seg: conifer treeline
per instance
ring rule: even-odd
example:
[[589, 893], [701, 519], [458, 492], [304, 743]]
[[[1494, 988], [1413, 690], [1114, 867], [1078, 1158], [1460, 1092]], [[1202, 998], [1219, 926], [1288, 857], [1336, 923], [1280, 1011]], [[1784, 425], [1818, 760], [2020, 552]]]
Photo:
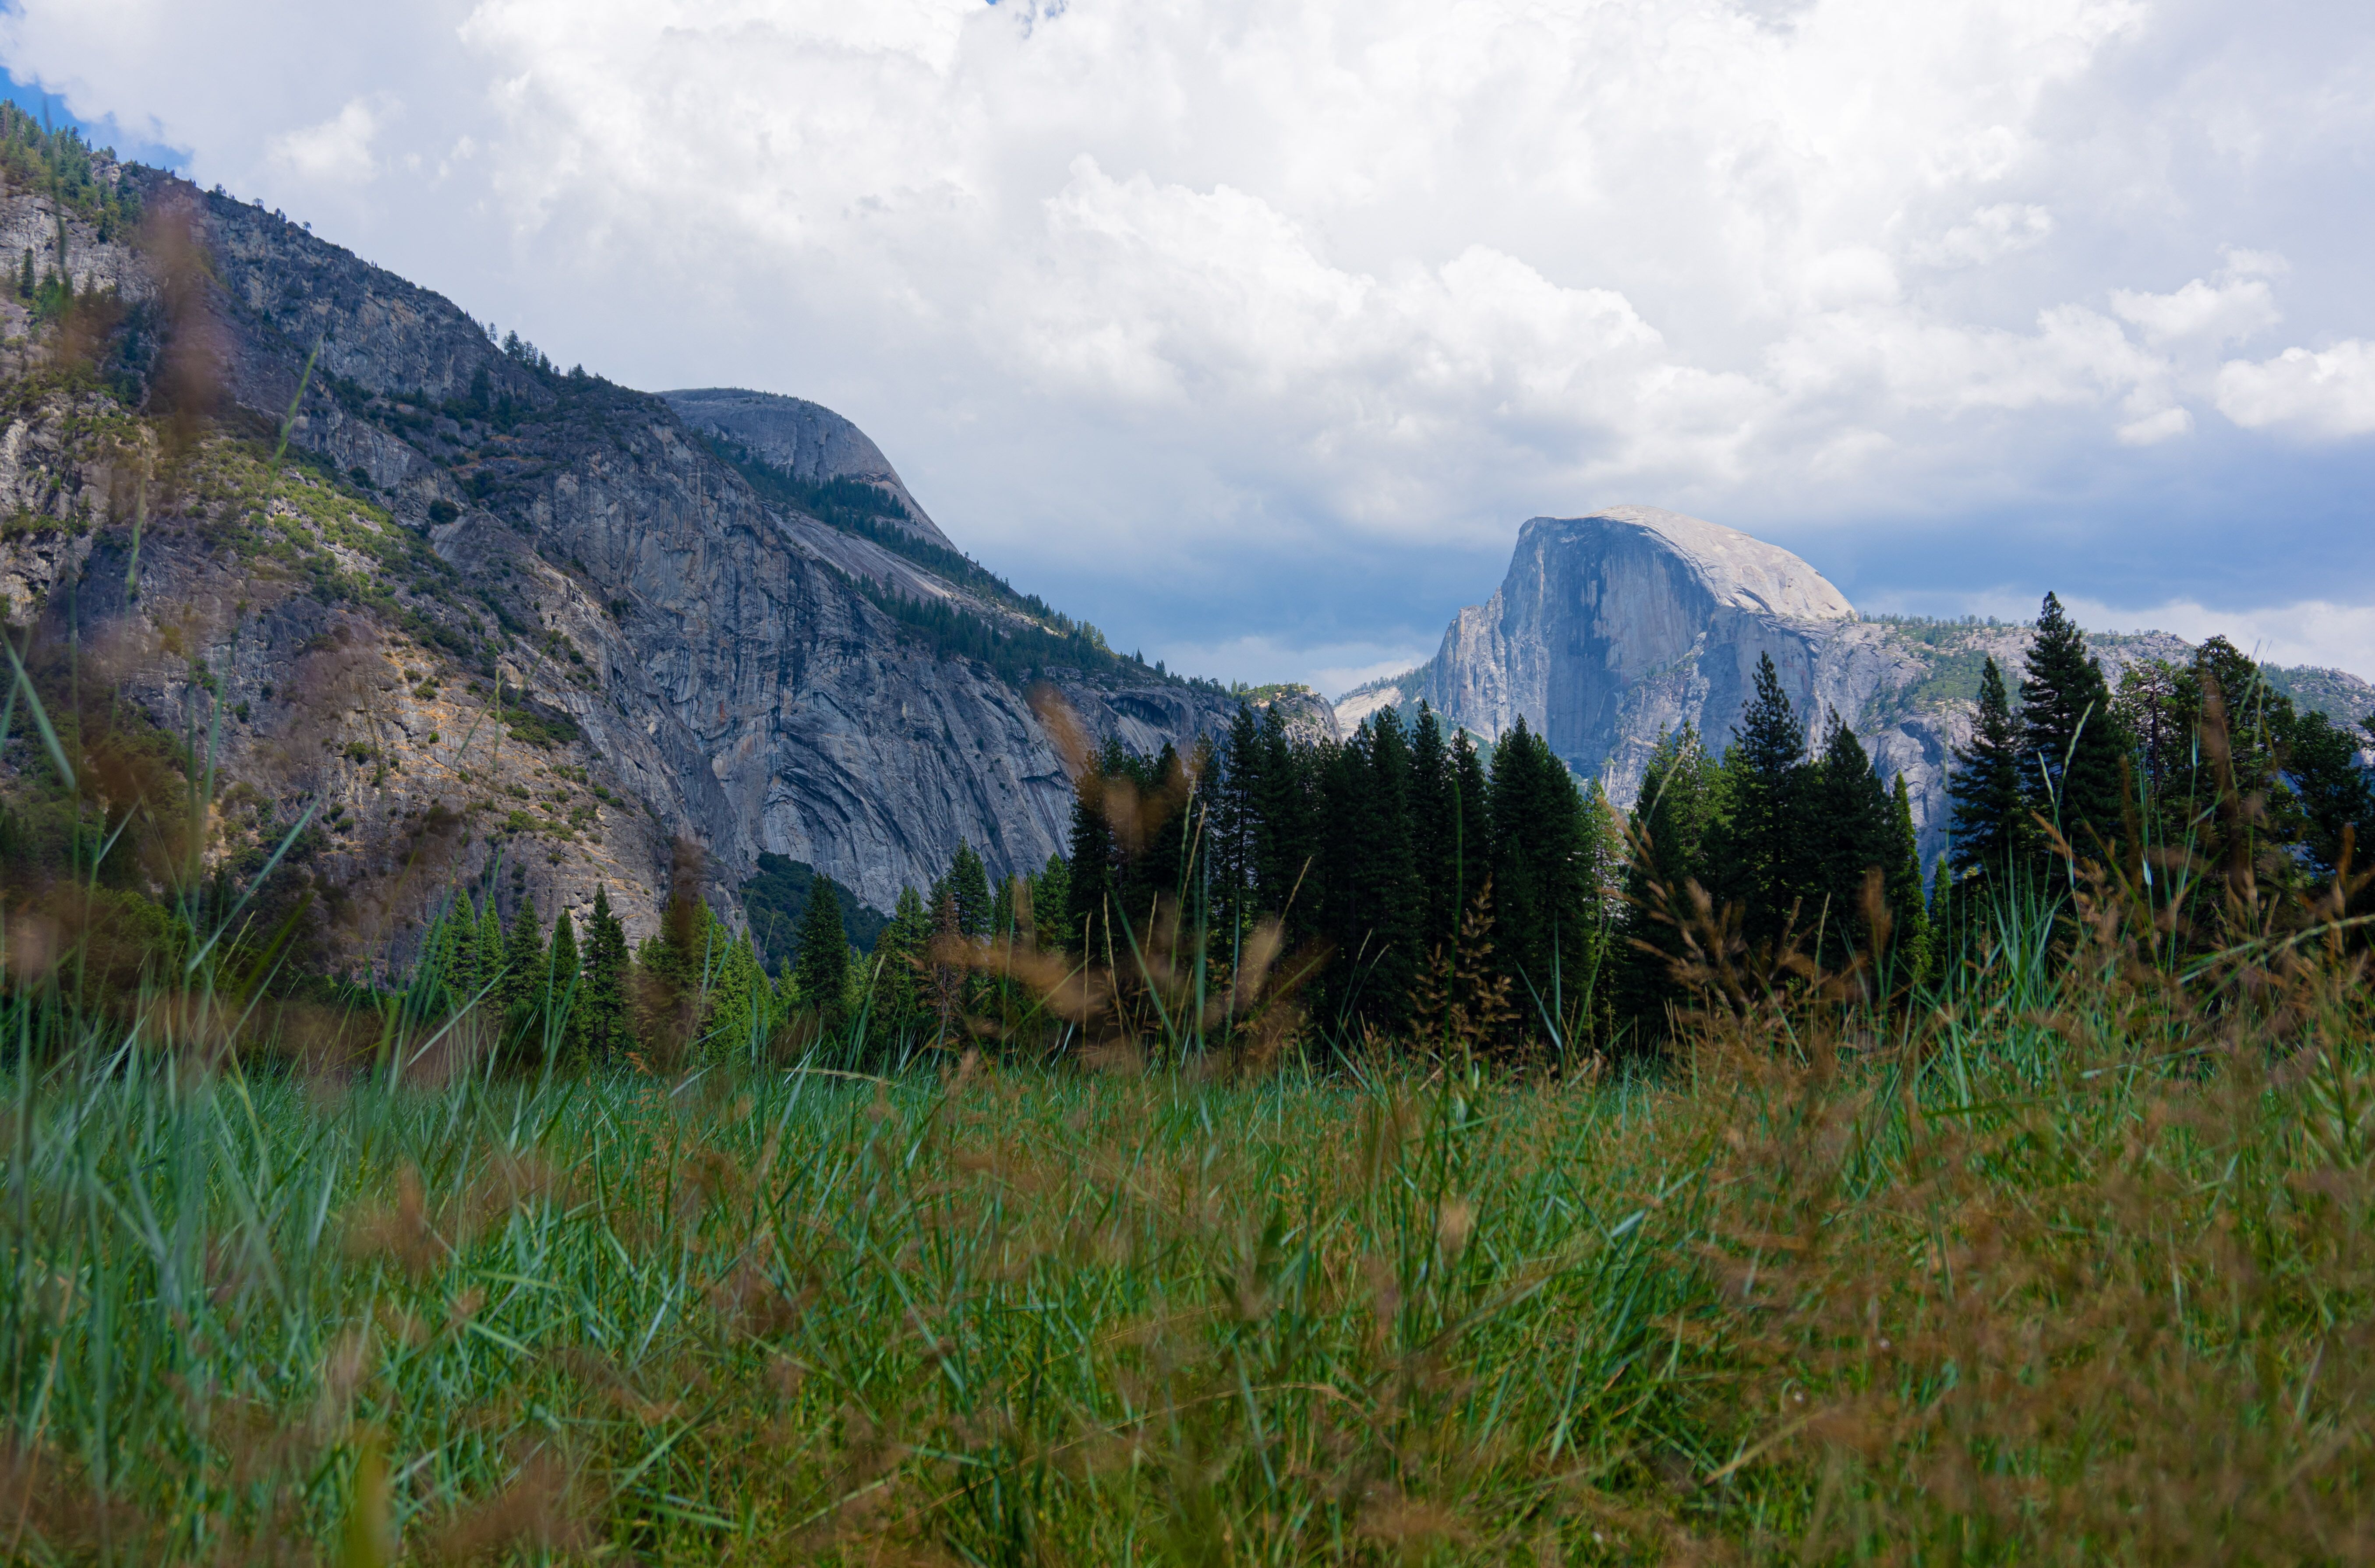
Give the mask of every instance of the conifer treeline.
[[1238, 710], [1224, 738], [1183, 760], [1169, 746], [1151, 760], [1131, 758], [1111, 742], [1077, 780], [1064, 944], [1092, 961], [1120, 973], [1167, 904], [1183, 932], [1199, 934], [1209, 967], [1227, 973], [1244, 939], [1264, 920], [1279, 921], [1287, 945], [1329, 955], [1318, 973], [1316, 1015], [1330, 1034], [1404, 1036], [1453, 955], [1463, 917], [1483, 909], [1491, 962], [1531, 1033], [1571, 1043], [1598, 1036], [1607, 1026], [1605, 972], [1618, 938], [1613, 895], [1621, 825], [1596, 785], [1580, 789], [1565, 765], [1522, 720], [1483, 754], [1423, 704], [1413, 724], [1387, 709], [1343, 740], [1295, 745], [1277, 707]]
[[1810, 752], [1809, 731], [1767, 658], [1730, 745], [1716, 758], [1688, 728], [1660, 742], [1630, 821], [1573, 773], [1522, 718], [1485, 753], [1422, 703], [1412, 724], [1387, 709], [1341, 743], [1291, 744], [1279, 713], [1239, 711], [1220, 747], [1139, 761], [1110, 744], [1079, 779], [1073, 819], [1068, 942], [1094, 962], [1118, 968], [1167, 898], [1178, 901], [1181, 926], [1205, 931], [1211, 965], [1225, 973], [1235, 944], [1262, 919], [1281, 920], [1290, 943], [1317, 944], [1331, 955], [1318, 980], [1321, 1028], [1339, 1038], [1409, 1039], [1421, 1048], [1456, 969], [1477, 949], [1483, 978], [1507, 998], [1493, 1043], [1520, 1047], [1529, 1040], [1570, 1052], [1624, 1049], [1660, 1032], [1682, 943], [1676, 912], [1696, 885], [1716, 908], [1737, 906], [1747, 941], [1769, 948], [1790, 939], [1837, 963], [1870, 943], [1863, 883], [1875, 871], [1892, 917], [1890, 943], [1914, 966], [1926, 949], [1923, 886], [1908, 796], [1885, 786], [1851, 730], [1832, 714]]
[[2185, 664], [2149, 660], [2125, 670], [2115, 691], [2057, 598], [2046, 595], [2016, 703], [1995, 661], [1986, 662], [1972, 738], [1954, 758], [1952, 843], [1937, 896], [1941, 919], [2003, 889], [2065, 891], [2088, 860], [2113, 867], [2131, 880], [2185, 878], [2187, 924], [2204, 940], [2234, 919], [2261, 919], [2283, 900], [2341, 882], [2344, 904], [2355, 908], [2367, 892], [2349, 889], [2349, 868], [2375, 824], [2375, 785], [2359, 755], [2375, 742], [2375, 713], [2354, 731], [2317, 711], [2301, 713], [2256, 664], [2223, 637], [2209, 638]]
[[2047, 596], [2016, 701], [1995, 662], [1986, 663], [1971, 740], [1953, 756], [1951, 846], [1927, 896], [1904, 777], [1888, 785], [1839, 715], [1800, 713], [1767, 656], [1719, 754], [1690, 727], [1660, 739], [1629, 819], [1571, 772], [1522, 720], [1484, 752], [1422, 703], [1412, 723], [1387, 709], [1341, 741], [1296, 742], [1279, 710], [1241, 707], [1218, 742], [1140, 759], [1109, 740], [1077, 775], [1069, 849], [1034, 874], [993, 881], [979, 853], [963, 844], [930, 890], [906, 889], [869, 957], [849, 948], [841, 897], [819, 877], [792, 954], [771, 980], [759, 950], [688, 894], [634, 954], [600, 892], [582, 940], [563, 913], [547, 939], [527, 902], [507, 926], [459, 895], [431, 930], [416, 983], [455, 1005], [481, 996], [512, 1039], [598, 1061], [688, 1043], [762, 1045], [796, 1019], [809, 1031], [862, 1031], [881, 1055], [1034, 1014], [999, 946], [1058, 954], [1117, 978], [1146, 969], [1151, 943], [1223, 991], [1258, 930], [1317, 961], [1310, 1010], [1321, 1043], [1436, 1048], [1450, 1016], [1485, 1047], [1605, 1053], [1653, 1045], [1682, 993], [1678, 961], [1719, 948], [1778, 976], [1793, 953], [1826, 972], [1876, 958], [1899, 985], [1964, 956], [1979, 901], [2005, 890], [2067, 891], [2083, 861], [2199, 869], [2203, 901], [2280, 895], [2333, 881], [2375, 821], [2363, 737], [2292, 705], [2230, 643], [2213, 638], [2188, 665], [2138, 665], [2112, 690], [2057, 600]]

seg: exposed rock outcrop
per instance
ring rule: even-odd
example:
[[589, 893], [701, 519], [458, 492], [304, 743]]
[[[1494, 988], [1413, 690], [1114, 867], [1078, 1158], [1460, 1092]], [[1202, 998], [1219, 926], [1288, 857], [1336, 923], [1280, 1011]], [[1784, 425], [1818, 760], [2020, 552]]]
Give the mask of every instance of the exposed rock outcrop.
[[849, 477], [880, 487], [899, 499], [908, 515], [898, 523], [923, 540], [952, 550], [956, 548], [915, 499], [884, 454], [857, 426], [830, 408], [796, 397], [737, 388], [674, 390], [657, 395], [691, 427], [709, 430], [737, 441], [757, 456], [799, 479], [813, 482]]
[[[1146, 754], [1220, 727], [1236, 699], [1107, 655], [1093, 667], [1016, 670], [950, 654], [859, 590], [863, 578], [906, 598], [991, 607], [883, 544], [766, 501], [692, 435], [670, 401], [553, 368], [526, 345], [501, 345], [456, 307], [264, 211], [150, 172], [143, 181], [150, 234], [141, 247], [74, 232], [77, 281], [111, 291], [112, 336], [81, 351], [110, 381], [44, 378], [44, 350], [23, 362], [0, 441], [1, 588], [12, 609], [116, 660], [124, 689], [178, 733], [193, 710], [223, 711], [222, 770], [249, 804], [223, 831], [260, 833], [312, 807], [329, 829], [302, 868], [334, 906], [381, 901], [397, 927], [440, 888], [504, 860], [503, 893], [582, 913], [602, 883], [637, 937], [654, 928], [677, 834], [706, 846], [715, 882], [738, 883], [765, 850], [813, 864], [882, 908], [942, 870], [961, 840], [980, 848], [994, 873], [1036, 868], [1065, 842], [1071, 796], [1062, 760], [1025, 692], [1052, 686], [1089, 731]], [[870, 441], [831, 411], [794, 399], [706, 392], [676, 400], [797, 477], [860, 478], [897, 495], [924, 546], [948, 545]], [[41, 201], [23, 193], [0, 202], [0, 233], [28, 226]], [[293, 401], [286, 458], [270, 457]]]
[[[2012, 625], [1863, 621], [1843, 595], [1798, 556], [1730, 528], [1656, 509], [1626, 506], [1576, 518], [1535, 517], [1523, 526], [1505, 582], [1489, 601], [1456, 615], [1434, 660], [1405, 676], [1369, 684], [1339, 703], [1339, 723], [1349, 726], [1377, 708], [1427, 701], [1450, 721], [1490, 741], [1524, 718], [1580, 777], [1599, 781], [1618, 806], [1632, 805], [1650, 754], [1662, 737], [1689, 724], [1720, 749], [1750, 694], [1760, 658], [1769, 656], [1810, 726], [1835, 711], [1860, 733], [1885, 777], [1905, 775], [1925, 860], [1943, 851], [1950, 809], [1944, 785], [1952, 749], [1967, 741], [1980, 667], [1992, 655], [2015, 683], [2024, 671], [2030, 631]], [[2137, 660], [2186, 657], [2189, 644], [2166, 633], [2089, 637], [2111, 681]], [[2375, 708], [2375, 688], [2333, 672], [2315, 672], [2340, 702]]]

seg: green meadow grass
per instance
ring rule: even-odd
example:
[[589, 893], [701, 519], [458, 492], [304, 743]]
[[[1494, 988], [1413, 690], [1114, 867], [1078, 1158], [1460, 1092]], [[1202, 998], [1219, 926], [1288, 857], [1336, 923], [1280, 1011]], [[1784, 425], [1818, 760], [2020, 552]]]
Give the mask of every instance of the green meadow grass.
[[[1351, 1079], [950, 1068], [893, 1080], [726, 1063], [679, 1078], [457, 1075], [442, 1085], [217, 1067], [140, 1043], [60, 1053], [7, 1080], [6, 1468], [0, 1475], [0, 1555], [20, 1562], [463, 1561], [1091, 1562], [2345, 1561], [2367, 1554], [2374, 1108], [2364, 975], [2339, 947], [2255, 964], [2251, 984], [2178, 979], [2112, 942], [2058, 956], [2010, 926], [1987, 962], [1917, 1008], [1878, 1012], [1842, 999], [1710, 1014], [1660, 1074], [1516, 1091], [1459, 1070]], [[5, 1022], [15, 1040], [40, 1001], [20, 988]]]

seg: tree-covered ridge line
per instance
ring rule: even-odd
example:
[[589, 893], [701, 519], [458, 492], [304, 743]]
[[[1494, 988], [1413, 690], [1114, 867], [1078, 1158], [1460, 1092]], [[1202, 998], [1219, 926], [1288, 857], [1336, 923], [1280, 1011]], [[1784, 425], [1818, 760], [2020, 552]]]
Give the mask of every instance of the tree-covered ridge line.
[[[2035, 633], [2038, 623], [1987, 616], [1938, 617], [1860, 611], [1855, 623], [1885, 627], [1893, 642], [1920, 661], [1921, 675], [1908, 683], [1876, 691], [1861, 712], [1842, 716], [1865, 735], [1918, 714], [1937, 714], [1966, 707], [1978, 701], [1982, 667], [1991, 657], [2003, 662], [2016, 656], [2015, 643]], [[2263, 678], [2276, 691], [2293, 698], [2298, 708], [2322, 712], [2337, 723], [2353, 724], [2369, 700], [2364, 682], [2347, 672], [2320, 666], [2261, 665]], [[1365, 713], [1386, 698], [1407, 713], [1425, 691], [1431, 660], [1401, 673], [1364, 683], [1337, 698], [1338, 704]], [[2153, 631], [2125, 632], [2091, 631], [2085, 634], [2088, 647], [2100, 653], [2119, 650], [2129, 655], [2167, 647], [2191, 647], [2172, 634]]]
[[840, 902], [848, 937], [860, 953], [870, 953], [891, 917], [866, 905], [854, 891], [804, 862], [764, 851], [758, 854], [756, 874], [741, 883], [738, 896], [747, 925], [770, 969], [779, 970], [791, 962], [816, 890], [819, 884]]
[[2255, 911], [2329, 883], [2346, 905], [2365, 893], [2349, 886], [2375, 829], [2375, 786], [2364, 758], [2375, 742], [2375, 712], [2340, 724], [2318, 708], [2300, 709], [2271, 673], [2222, 637], [2211, 637], [2184, 663], [2155, 658], [2129, 666], [2111, 688], [2080, 631], [2049, 594], [2017, 697], [1991, 659], [1985, 666], [1972, 741], [1957, 754], [1950, 791], [1956, 806], [1949, 863], [1956, 881], [2069, 888], [2087, 859], [2142, 879], [2195, 867], [2218, 868], [2201, 881], [2204, 925], [2230, 925], [2236, 914], [2215, 909], [2216, 898], [2233, 893]]
[[1062, 631], [1069, 624], [1035, 595], [1024, 595], [968, 556], [925, 539], [900, 524], [910, 516], [901, 500], [883, 485], [845, 475], [821, 480], [802, 478], [751, 451], [746, 442], [721, 431], [696, 428], [692, 433], [706, 449], [745, 478], [763, 499], [880, 546], [954, 584]]
[[[0, 102], [0, 180], [11, 193], [22, 192], [54, 200], [66, 211], [90, 224], [102, 242], [128, 232], [139, 223], [142, 209], [137, 188], [121, 180], [122, 168], [112, 148], [95, 148], [73, 127], [52, 128], [14, 102]], [[53, 254], [44, 263], [53, 266], [58, 259]]]
[[[1292, 740], [1279, 709], [1239, 708], [1223, 737], [1141, 759], [1111, 741], [1080, 760], [1068, 855], [996, 886], [968, 846], [930, 890], [906, 890], [866, 952], [851, 949], [847, 895], [805, 901], [796, 946], [765, 939], [780, 976], [770, 986], [757, 948], [702, 905], [635, 953], [629, 992], [703, 996], [696, 1020], [645, 1005], [614, 1053], [748, 1046], [805, 1016], [809, 1032], [859, 1029], [859, 1061], [894, 1061], [921, 1043], [988, 1037], [1028, 1055], [1074, 1038], [1023, 982], [1046, 961], [1164, 1006], [1164, 986], [1188, 973], [1224, 996], [1241, 970], [1273, 964], [1299, 977], [1296, 1045], [1329, 1057], [1462, 1050], [1525, 1073], [1655, 1052], [1714, 972], [1786, 989], [1814, 976], [1860, 973], [1884, 994], [1908, 995], [1991, 939], [1974, 914], [2005, 894], [2070, 892], [2082, 856], [2197, 875], [2194, 943], [2215, 941], [2237, 867], [2257, 878], [2266, 901], [2306, 897], [2346, 869], [2350, 843], [2375, 828], [2375, 784], [2355, 737], [2317, 713], [2298, 714], [2247, 658], [2215, 638], [2191, 663], [2134, 666], [2113, 691], [2079, 631], [2049, 596], [2018, 701], [1991, 660], [1983, 668], [1979, 729], [1955, 771], [1956, 832], [1946, 863], [1926, 889], [1903, 779], [1887, 785], [1839, 715], [1799, 713], [1768, 658], [1719, 751], [1689, 729], [1663, 737], [1629, 819], [1574, 775], [1522, 722], [1486, 750], [1421, 705], [1414, 725], [1386, 709], [1341, 742]], [[1192, 1049], [1227, 1048], [1237, 1024], [1172, 1025]], [[614, 985], [586, 967], [585, 986]]]
[[746, 443], [718, 431], [694, 430], [696, 440], [749, 482], [762, 499], [874, 544], [1012, 615], [1013, 619], [979, 613], [960, 604], [922, 600], [861, 573], [841, 574], [895, 621], [906, 636], [942, 656], [978, 660], [1018, 687], [1051, 667], [1076, 668], [1089, 675], [1124, 673], [1133, 679], [1152, 678], [1219, 693], [1227, 691], [1219, 682], [1169, 673], [1161, 662], [1115, 652], [1096, 626], [1064, 616], [1036, 595], [1022, 594], [967, 556], [923, 538], [897, 524], [908, 515], [903, 501], [882, 486], [845, 475], [823, 480], [803, 479], [750, 451]]

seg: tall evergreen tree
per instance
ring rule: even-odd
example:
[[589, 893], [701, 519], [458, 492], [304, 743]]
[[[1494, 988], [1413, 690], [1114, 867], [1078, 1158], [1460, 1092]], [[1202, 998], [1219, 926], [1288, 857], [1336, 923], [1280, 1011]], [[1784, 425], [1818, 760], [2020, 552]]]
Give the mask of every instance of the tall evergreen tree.
[[[2100, 855], [2121, 835], [2123, 743], [2100, 665], [2086, 649], [2083, 632], [2066, 615], [2054, 594], [2045, 595], [2022, 685], [2022, 784], [2027, 806], [2039, 818], [2057, 826], [2075, 854]], [[2056, 877], [2067, 871], [2049, 850]]]
[[1685, 952], [1684, 933], [1696, 916], [1689, 890], [1695, 883], [1703, 892], [1710, 886], [1707, 857], [1709, 834], [1715, 831], [1715, 768], [1694, 727], [1688, 725], [1662, 736], [1647, 764], [1633, 819], [1634, 841], [1625, 874], [1623, 929], [1626, 943], [1618, 965], [1618, 1010], [1635, 1020], [1637, 1032], [1650, 1036], [1662, 1032], [1664, 1009], [1673, 996], [1672, 971]]
[[1122, 879], [1125, 891], [1123, 905], [1132, 927], [1143, 942], [1158, 901], [1165, 905], [1182, 898], [1194, 824], [1190, 805], [1191, 784], [1185, 763], [1167, 740], [1151, 764], [1131, 770], [1137, 780], [1141, 829], [1140, 851]]
[[1290, 938], [1298, 939], [1319, 929], [1317, 888], [1305, 886], [1318, 852], [1317, 811], [1317, 784], [1325, 749], [1296, 748], [1286, 732], [1282, 706], [1273, 702], [1263, 713], [1261, 737], [1263, 763], [1256, 792], [1259, 812], [1257, 834], [1258, 895], [1262, 911], [1282, 917]]
[[1799, 831], [1806, 871], [1804, 883], [1793, 890], [1806, 901], [1802, 921], [1812, 923], [1805, 935], [1814, 945], [1816, 961], [1832, 969], [1843, 968], [1856, 953], [1870, 950], [1872, 933], [1862, 897], [1867, 875], [1877, 870], [1885, 880], [1899, 858], [1896, 825], [1890, 798], [1854, 732], [1833, 712], [1820, 760], [1804, 778]]
[[1454, 906], [1463, 916], [1491, 875], [1497, 853], [1494, 836], [1490, 783], [1485, 765], [1471, 737], [1463, 729], [1452, 737], [1449, 765], [1451, 835], [1449, 848]]
[[503, 941], [503, 972], [500, 993], [504, 1015], [517, 1025], [523, 1022], [543, 1004], [547, 981], [547, 949], [532, 895], [522, 893]]
[[[809, 902], [800, 925], [798, 957], [795, 967], [795, 987], [802, 1005], [813, 1010], [826, 1029], [837, 1029], [845, 1020], [845, 997], [847, 987], [849, 950], [840, 900], [829, 883], [820, 877], [812, 885]], [[961, 896], [951, 885], [948, 897], [961, 905]], [[976, 856], [972, 863], [977, 870], [980, 864]], [[961, 858], [971, 852], [960, 848]]]
[[500, 1016], [507, 995], [503, 968], [506, 951], [506, 935], [499, 915], [495, 890], [490, 885], [485, 891], [479, 919], [476, 947], [479, 956], [479, 984], [497, 987], [490, 995], [487, 1005]]
[[1802, 841], [1802, 800], [1807, 775], [1804, 726], [1782, 685], [1770, 654], [1761, 655], [1752, 697], [1747, 701], [1725, 760], [1731, 815], [1714, 855], [1718, 895], [1743, 904], [1743, 929], [1753, 944], [1777, 940], [1790, 920], [1805, 868]]
[[1116, 875], [1118, 845], [1105, 807], [1109, 781], [1104, 759], [1092, 760], [1075, 784], [1068, 856], [1068, 928], [1081, 955], [1093, 963], [1108, 963], [1113, 950], [1109, 919], [1117, 894]]
[[1968, 745], [1956, 749], [1947, 788], [1953, 803], [1949, 861], [1958, 879], [1991, 877], [2002, 881], [2023, 859], [2027, 836], [2024, 791], [2022, 785], [2021, 736], [1999, 666], [1991, 656], [1984, 665], [1974, 726]]
[[1010, 941], [1018, 935], [1018, 911], [1017, 884], [1026, 879], [1002, 877], [994, 886], [988, 933], [994, 940]]
[[457, 890], [452, 897], [443, 921], [442, 961], [452, 1005], [458, 1008], [476, 1001], [483, 981], [477, 914], [467, 892]]
[[1894, 927], [1892, 946], [1896, 957], [1896, 980], [1920, 980], [1929, 971], [1931, 942], [1922, 865], [1905, 774], [1901, 770], [1894, 779], [1891, 802], [1896, 841], [1894, 857], [1887, 875], [1886, 894]]
[[1388, 706], [1371, 719], [1367, 760], [1371, 773], [1369, 837], [1361, 861], [1360, 897], [1376, 948], [1372, 1005], [1367, 1010], [1382, 1030], [1398, 1030], [1404, 1019], [1412, 986], [1420, 971], [1425, 904], [1415, 859], [1411, 749], [1408, 735], [1397, 712]]
[[993, 898], [984, 861], [968, 843], [962, 842], [953, 855], [947, 876], [949, 888], [956, 899], [960, 929], [966, 937], [984, 937], [990, 933], [993, 917]]
[[715, 966], [716, 975], [707, 993], [703, 1032], [712, 1051], [748, 1053], [764, 1042], [774, 1024], [774, 992], [759, 960], [754, 944], [747, 932], [723, 934], [724, 957]]
[[585, 1021], [586, 1046], [597, 1058], [607, 1060], [625, 1055], [636, 1043], [629, 1019], [627, 988], [630, 955], [623, 925], [611, 912], [605, 887], [598, 882], [585, 947], [584, 975], [579, 1005]]
[[[890, 923], [877, 937], [871, 971], [872, 987], [868, 1033], [878, 1039], [893, 1040], [916, 1026], [922, 1017], [920, 972], [931, 937], [931, 919], [922, 897], [913, 887], [903, 887]], [[793, 972], [787, 970], [786, 985], [797, 987]]]
[[1052, 952], [1070, 949], [1074, 945], [1074, 932], [1070, 921], [1069, 867], [1061, 855], [1051, 853], [1046, 865], [1033, 880], [1033, 906], [1036, 943], [1042, 951]]
[[583, 991], [580, 957], [569, 912], [564, 908], [556, 913], [550, 942], [546, 956], [545, 981], [541, 1005], [553, 1008], [568, 1008], [561, 1022], [562, 1048], [571, 1056], [585, 1055], [588, 1036], [582, 1008]]
[[1259, 724], [1249, 706], [1241, 702], [1232, 717], [1209, 790], [1211, 806], [1210, 854], [1215, 902], [1214, 926], [1224, 943], [1250, 927], [1256, 914], [1260, 816], [1259, 789], [1265, 756]]
[[1495, 949], [1497, 958], [1513, 981], [1512, 993], [1525, 1032], [1541, 1032], [1547, 1023], [1566, 1028], [1567, 999], [1589, 977], [1601, 922], [1599, 893], [1591, 879], [1599, 857], [1587, 805], [1566, 764], [1521, 718], [1495, 745], [1490, 785], [1491, 837], [1498, 852], [1492, 864]]
[[2314, 877], [2330, 879], [2341, 866], [2345, 837], [2350, 841], [2350, 868], [2360, 873], [2375, 859], [2375, 774], [2358, 762], [2361, 737], [2332, 723], [2323, 713], [2313, 711], [2300, 716], [2293, 731], [2287, 778], [2299, 801], [2304, 828], [2303, 842]]
[[1370, 729], [1365, 720], [1348, 741], [1318, 747], [1317, 849], [1305, 894], [1316, 907], [1320, 932], [1336, 954], [1323, 978], [1324, 1013], [1343, 1027], [1352, 1024], [1351, 1010], [1377, 1000], [1369, 984], [1383, 934], [1377, 931], [1363, 863], [1377, 831], [1375, 772], [1369, 763]]
[[1413, 867], [1420, 890], [1419, 956], [1449, 950], [1460, 918], [1454, 851], [1459, 828], [1453, 812], [1453, 759], [1437, 715], [1423, 700], [1411, 736], [1409, 772], [1409, 811]]

